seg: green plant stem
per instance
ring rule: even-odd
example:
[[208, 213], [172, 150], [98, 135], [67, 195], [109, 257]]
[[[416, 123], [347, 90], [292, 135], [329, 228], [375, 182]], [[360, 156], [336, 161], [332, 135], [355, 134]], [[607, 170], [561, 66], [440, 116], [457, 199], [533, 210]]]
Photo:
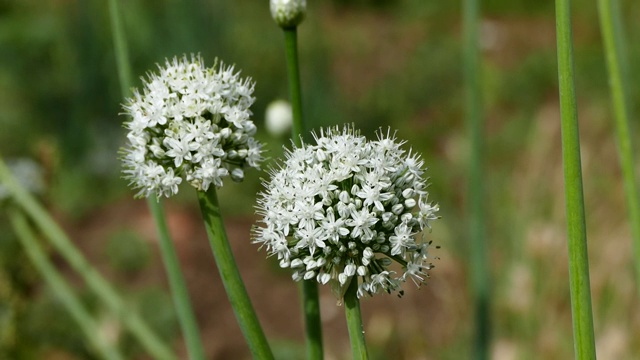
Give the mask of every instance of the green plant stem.
[[[167, 225], [163, 208], [156, 196], [152, 196], [147, 199], [147, 204], [153, 217], [160, 242], [160, 248], [172, 295], [190, 359], [198, 360], [206, 358], [197, 322], [191, 304], [187, 288]], [[122, 96], [127, 96], [132, 85], [132, 76], [126, 39], [118, 5], [118, 0], [109, 0], [109, 6], [116, 62]]]
[[296, 146], [301, 146], [301, 136], [303, 136], [305, 130], [302, 112], [302, 103], [298, 55], [297, 44], [297, 27], [283, 29], [285, 37], [285, 42], [289, 88], [293, 119], [292, 130], [292, 140]]
[[211, 187], [207, 192], [198, 191], [198, 198], [208, 237], [224, 287], [244, 336], [255, 359], [273, 359], [272, 353], [254, 310], [238, 269], [225, 231], [215, 188]]
[[129, 309], [111, 286], [84, 257], [73, 244], [68, 237], [47, 212], [26, 190], [19, 185], [9, 171], [4, 161], [0, 158], [0, 180], [6, 187], [17, 204], [32, 218], [35, 223], [48, 238], [57, 251], [65, 258], [76, 272], [80, 274], [89, 287], [94, 291], [105, 304], [131, 332], [141, 343], [146, 350], [156, 359], [175, 359], [175, 355], [153, 332], [135, 311]]
[[21, 243], [32, 262], [70, 314], [80, 327], [84, 334], [102, 358], [110, 360], [119, 360], [124, 359], [114, 344], [110, 344], [106, 339], [101, 338], [98, 324], [86, 310], [54, 266], [50, 262], [38, 243], [38, 241], [31, 230], [26, 218], [18, 209], [11, 209], [9, 214], [12, 225]]
[[159, 236], [161, 253], [167, 274], [171, 290], [172, 295], [185, 339], [186, 345], [190, 359], [198, 360], [205, 359], [205, 353], [197, 323], [194, 314], [188, 292], [187, 286], [181, 271], [179, 262], [172, 239], [170, 238], [165, 215], [162, 207], [155, 196], [147, 198], [147, 203], [155, 221]]
[[129, 92], [132, 84], [132, 73], [130, 65], [128, 49], [126, 38], [124, 34], [124, 28], [121, 22], [121, 18], [118, 4], [118, 0], [109, 0], [109, 6], [111, 25], [112, 35], [114, 46], [117, 70], [119, 78], [119, 82], [122, 96], [126, 96]]
[[472, 291], [474, 298], [475, 334], [474, 357], [478, 359], [488, 359], [491, 339], [490, 306], [490, 280], [487, 259], [487, 254], [485, 234], [484, 183], [484, 153], [482, 104], [480, 84], [480, 64], [478, 44], [478, 32], [479, 6], [477, 0], [465, 0], [463, 8], [463, 52], [466, 104], [466, 117], [470, 146], [468, 190], [468, 202], [470, 222], [469, 230], [470, 252], [470, 277]]
[[570, 286], [574, 339], [575, 359], [596, 359], [591, 301], [589, 269], [581, 165], [577, 107], [575, 94], [570, 4], [570, 0], [556, 0], [556, 22], [558, 57], [559, 88], [561, 117], [562, 149], [565, 186], [566, 209], [567, 219]]
[[363, 360], [369, 358], [366, 345], [359, 300], [357, 296], [358, 283], [356, 275], [351, 280], [351, 281], [344, 295], [344, 301], [347, 324], [352, 351], [352, 358], [355, 360]]
[[[284, 33], [289, 84], [290, 98], [292, 109], [293, 120], [292, 129], [292, 140], [295, 145], [299, 147], [302, 145], [302, 139], [305, 129], [302, 112], [302, 101], [299, 68], [297, 44], [297, 27], [283, 28]], [[305, 337], [307, 352], [307, 359], [319, 360], [323, 359], [322, 329], [318, 291], [318, 283], [314, 280], [302, 280], [302, 293], [303, 311], [305, 319]]]
[[619, 154], [622, 171], [633, 244], [633, 259], [635, 264], [637, 289], [640, 293], [640, 194], [635, 173], [634, 146], [632, 139], [629, 119], [632, 118], [630, 111], [628, 90], [629, 68], [625, 48], [625, 43], [622, 28], [622, 23], [618, 1], [614, 0], [598, 0], [599, 17], [607, 63], [611, 95], [615, 119]]

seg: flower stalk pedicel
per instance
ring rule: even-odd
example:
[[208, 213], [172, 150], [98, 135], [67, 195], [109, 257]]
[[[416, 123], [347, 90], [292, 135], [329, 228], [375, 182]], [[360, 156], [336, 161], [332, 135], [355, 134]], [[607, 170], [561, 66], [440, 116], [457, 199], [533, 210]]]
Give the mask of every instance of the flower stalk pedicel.
[[[278, 258], [281, 267], [293, 269], [293, 280], [314, 280], [321, 284], [330, 284], [340, 301], [352, 281], [360, 280], [356, 293], [358, 297], [399, 290], [402, 282], [410, 279], [418, 286], [426, 280], [430, 267], [428, 249], [430, 244], [419, 233], [430, 228], [430, 222], [437, 218], [438, 205], [429, 203], [423, 161], [415, 152], [400, 149], [404, 142], [396, 140], [392, 135], [380, 133], [376, 141], [369, 141], [348, 126], [341, 130], [337, 127], [321, 130], [319, 135], [314, 134], [317, 145], [304, 144], [287, 153], [287, 159], [279, 168], [271, 170], [271, 179], [263, 185], [267, 188], [260, 196], [257, 209], [264, 227], [254, 227], [254, 241], [266, 247], [267, 251]], [[394, 261], [401, 265], [402, 273], [398, 274], [389, 267]]]

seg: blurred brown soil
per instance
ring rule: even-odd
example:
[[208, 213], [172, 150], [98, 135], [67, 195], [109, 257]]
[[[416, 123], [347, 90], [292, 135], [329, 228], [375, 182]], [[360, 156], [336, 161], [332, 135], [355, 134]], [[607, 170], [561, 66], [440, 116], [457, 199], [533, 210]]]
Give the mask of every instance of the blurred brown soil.
[[[456, 340], [454, 324], [468, 315], [469, 309], [461, 300], [453, 303], [444, 300], [466, 297], [462, 269], [442, 250], [437, 250], [442, 260], [436, 260], [432, 280], [420, 290], [411, 283], [405, 284], [405, 297], [399, 298], [395, 295], [380, 294], [374, 298], [363, 298], [361, 304], [369, 346], [377, 353], [393, 354], [394, 358], [419, 359], [432, 344], [442, 345]], [[149, 286], [168, 288], [157, 245], [154, 224], [144, 201], [127, 201], [113, 204], [72, 225], [65, 226], [82, 251], [108, 279], [126, 283], [119, 288], [134, 289]], [[224, 292], [202, 223], [198, 209], [168, 203], [165, 207], [169, 224], [199, 324], [206, 351], [209, 359], [249, 359], [250, 355]], [[297, 284], [291, 280], [288, 272], [278, 269], [274, 259], [265, 259], [266, 253], [250, 242], [250, 229], [255, 220], [250, 217], [233, 217], [225, 219], [228, 236], [244, 281], [264, 330], [270, 341], [296, 343], [303, 347], [303, 333]], [[132, 228], [153, 245], [154, 255], [150, 265], [142, 274], [124, 279], [110, 270], [105, 255], [106, 238], [118, 228]], [[326, 359], [349, 359], [349, 344], [343, 310], [327, 287], [321, 287], [321, 305]], [[187, 358], [183, 341], [173, 344], [183, 359]], [[58, 261], [64, 269], [64, 261]]]

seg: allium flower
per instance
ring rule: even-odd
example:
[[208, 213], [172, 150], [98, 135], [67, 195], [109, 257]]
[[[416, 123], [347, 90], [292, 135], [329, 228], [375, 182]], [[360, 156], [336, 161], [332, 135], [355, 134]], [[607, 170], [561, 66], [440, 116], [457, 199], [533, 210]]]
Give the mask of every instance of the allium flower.
[[285, 28], [295, 27], [301, 23], [304, 18], [306, 11], [306, 0], [270, 0], [270, 10], [273, 18], [280, 27]]
[[[430, 267], [428, 248], [431, 242], [425, 242], [421, 232], [430, 228], [430, 222], [437, 218], [438, 205], [429, 203], [423, 161], [417, 154], [400, 149], [404, 141], [397, 141], [393, 134], [379, 132], [377, 141], [369, 141], [348, 126], [341, 130], [337, 128], [322, 129], [319, 136], [314, 134], [316, 145], [305, 144], [288, 152], [284, 163], [271, 171], [271, 179], [264, 184], [266, 189], [260, 196], [257, 207], [263, 227], [254, 227], [254, 242], [265, 246], [270, 254], [278, 257], [281, 268], [292, 268], [294, 280], [313, 279], [323, 284], [330, 282], [337, 296], [341, 298], [352, 279], [359, 278], [358, 297], [375, 294], [383, 290], [389, 293], [399, 289], [401, 283], [410, 279], [418, 286], [426, 280]], [[393, 261], [400, 265], [391, 268]]]
[[220, 63], [206, 69], [201, 57], [192, 55], [190, 59], [185, 56], [180, 59], [167, 60], [164, 67], [159, 66], [159, 74], [149, 73], [142, 94], [136, 90], [123, 108], [132, 119], [124, 124], [129, 131], [127, 137], [130, 143], [122, 151], [125, 177], [135, 189], [140, 189], [137, 196], [170, 196], [178, 193], [178, 186], [184, 179], [198, 190], [206, 191], [211, 185], [221, 187], [223, 177], [229, 176], [235, 181], [242, 181], [246, 166], [257, 168], [262, 160], [261, 145], [253, 137], [257, 129], [250, 118], [252, 114], [249, 108], [256, 99], [251, 96], [255, 85], [249, 78], [241, 78], [232, 66], [226, 66]]

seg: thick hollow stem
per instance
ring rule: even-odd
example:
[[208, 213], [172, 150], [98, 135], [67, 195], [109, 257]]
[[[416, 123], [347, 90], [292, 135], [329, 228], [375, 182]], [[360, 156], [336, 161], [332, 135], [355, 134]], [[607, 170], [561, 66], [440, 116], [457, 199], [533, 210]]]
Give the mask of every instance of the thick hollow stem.
[[559, 86], [561, 117], [562, 146], [568, 237], [570, 288], [574, 339], [575, 359], [595, 359], [595, 346], [592, 313], [585, 218], [580, 151], [578, 119], [575, 90], [570, 5], [570, 0], [556, 0], [556, 16], [558, 59]]
[[198, 197], [202, 214], [210, 244], [226, 292], [241, 329], [255, 359], [273, 359], [272, 353], [252, 305], [236, 264], [225, 230], [215, 188], [211, 187], [208, 191], [198, 191]]
[[348, 330], [349, 334], [353, 357], [354, 360], [364, 360], [369, 358], [366, 345], [364, 330], [360, 308], [360, 304], [357, 295], [358, 284], [357, 277], [353, 277], [344, 295], [344, 303]]

